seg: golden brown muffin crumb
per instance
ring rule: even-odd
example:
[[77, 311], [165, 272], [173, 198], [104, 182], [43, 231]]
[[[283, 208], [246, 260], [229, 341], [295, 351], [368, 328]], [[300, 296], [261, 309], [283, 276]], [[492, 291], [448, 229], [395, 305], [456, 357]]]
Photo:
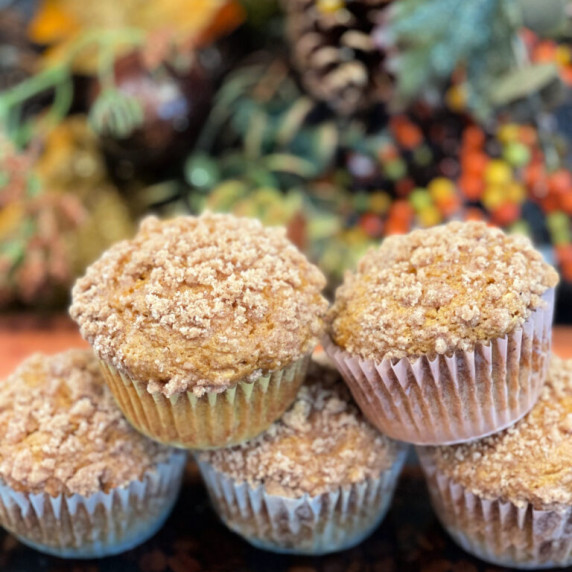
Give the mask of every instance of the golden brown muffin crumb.
[[142, 478], [144, 474], [169, 458], [173, 450], [147, 439], [131, 428], [116, 405], [99, 370], [97, 360], [89, 350], [71, 350], [51, 357], [37, 354], [29, 358], [10, 376], [0, 384], [0, 478], [15, 490], [30, 493], [47, 493], [53, 496], [76, 493], [87, 496], [99, 491], [105, 492]]
[[553, 355], [548, 378], [538, 403], [527, 416], [509, 429], [480, 441], [454, 446], [429, 449], [439, 471], [461, 484], [475, 494], [490, 500], [499, 499], [512, 502], [518, 506], [531, 502], [537, 510], [549, 510], [560, 504], [572, 505], [572, 393], [572, 360], [565, 361]]
[[160, 391], [168, 397], [191, 389], [198, 397], [208, 390], [222, 391], [242, 380], [255, 380], [264, 372], [280, 369], [312, 350], [323, 330], [323, 318], [328, 304], [320, 293], [325, 284], [325, 277], [287, 240], [284, 229], [265, 228], [256, 220], [207, 213], [199, 217], [181, 217], [166, 221], [150, 217], [144, 220], [136, 237], [132, 240], [119, 243], [106, 252], [75, 285], [70, 313], [80, 326], [83, 337], [88, 340], [99, 357], [135, 378], [148, 380], [148, 391], [154, 393]]
[[340, 487], [361, 482], [369, 478], [375, 479], [395, 461], [400, 445], [379, 433], [367, 422], [351, 399], [348, 390], [335, 370], [321, 367], [314, 363], [310, 366], [310, 373], [295, 402], [285, 415], [258, 438], [235, 447], [199, 453], [198, 458], [213, 465], [215, 469], [238, 482], [248, 482], [253, 488], [263, 484], [267, 493], [289, 497], [299, 497], [306, 493], [312, 496], [330, 492]]
[[443, 354], [458, 350], [466, 351], [474, 349], [476, 343], [503, 336], [523, 324], [533, 311], [544, 306], [541, 295], [558, 283], [558, 275], [525, 237], [506, 234], [481, 222], [453, 223], [385, 239], [380, 248], [368, 252], [360, 262], [356, 273], [347, 273], [344, 283], [336, 292], [336, 301], [329, 313], [330, 333], [334, 342], [347, 351], [366, 359], [399, 358], [424, 354]]

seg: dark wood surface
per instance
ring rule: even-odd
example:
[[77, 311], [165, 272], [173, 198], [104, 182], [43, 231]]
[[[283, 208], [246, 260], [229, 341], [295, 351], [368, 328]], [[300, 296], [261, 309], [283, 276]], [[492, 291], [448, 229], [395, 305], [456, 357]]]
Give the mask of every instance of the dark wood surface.
[[466, 554], [450, 540], [437, 521], [430, 507], [425, 486], [419, 468], [412, 464], [406, 467], [400, 481], [392, 507], [382, 524], [369, 538], [356, 548], [339, 553], [321, 557], [299, 557], [278, 555], [255, 549], [221, 524], [212, 510], [192, 461], [188, 468], [184, 486], [179, 500], [169, 520], [157, 535], [140, 547], [116, 557], [89, 561], [62, 560], [42, 555], [25, 547], [5, 532], [0, 533], [0, 570], [9, 572], [264, 572], [498, 572], [504, 569], [482, 563]]
[[[220, 523], [211, 508], [194, 464], [190, 461], [181, 495], [173, 513], [161, 531], [142, 546], [116, 557], [90, 561], [68, 561], [46, 556], [27, 548], [6, 532], [0, 531], [0, 572], [301, 572], [498, 572], [502, 569], [481, 562], [467, 555], [448, 538], [433, 514], [420, 470], [413, 461], [407, 465], [402, 476], [390, 511], [381, 526], [361, 545], [351, 550], [319, 558], [282, 556], [257, 550], [229, 531]], [[0, 377], [6, 375], [27, 355], [36, 351], [54, 353], [70, 347], [85, 347], [74, 325], [64, 316], [20, 316], [0, 316]], [[554, 336], [554, 350], [563, 357], [572, 357], [572, 327], [557, 327]]]

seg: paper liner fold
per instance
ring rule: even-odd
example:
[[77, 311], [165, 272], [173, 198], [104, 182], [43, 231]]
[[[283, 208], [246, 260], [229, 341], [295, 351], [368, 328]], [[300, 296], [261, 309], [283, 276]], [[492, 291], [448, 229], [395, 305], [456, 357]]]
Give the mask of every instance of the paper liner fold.
[[474, 494], [436, 469], [430, 452], [417, 449], [426, 477], [432, 504], [440, 521], [450, 535], [464, 550], [485, 561], [501, 566], [525, 569], [564, 567], [572, 565], [572, 506], [564, 506], [559, 510], [536, 510], [531, 503], [524, 502], [518, 506], [512, 502], [486, 499]]
[[198, 461], [199, 468], [213, 504], [223, 522], [232, 530], [256, 547], [279, 553], [319, 555], [346, 549], [356, 545], [366, 538], [381, 522], [388, 510], [407, 452], [403, 446], [391, 468], [381, 474], [378, 480], [370, 480], [312, 497], [308, 495], [298, 498], [290, 498], [266, 493], [263, 486], [253, 488], [244, 482], [238, 483], [218, 471], [209, 463]]
[[147, 390], [147, 382], [139, 381], [119, 371], [107, 363], [100, 361], [103, 373], [120, 409], [135, 428], [152, 439], [176, 447], [192, 449], [207, 449], [234, 445], [254, 437], [265, 430], [288, 409], [294, 400], [305, 377], [310, 358], [309, 354], [280, 370], [272, 372], [253, 382], [240, 382], [235, 386], [220, 393], [208, 392], [199, 399], [190, 391], [167, 398], [160, 393], [151, 394]]
[[142, 543], [156, 533], [169, 515], [178, 496], [187, 455], [178, 451], [173, 453], [169, 461], [158, 465], [156, 471], [146, 473], [143, 479], [131, 482], [128, 486], [116, 488], [107, 493], [99, 492], [87, 497], [77, 494], [69, 496], [63, 495], [53, 497], [46, 493], [30, 494], [17, 491], [0, 481], [0, 524], [25, 544], [42, 552], [64, 558], [92, 558], [113, 555], [130, 549]]
[[487, 343], [478, 343], [473, 351], [457, 351], [450, 355], [440, 355], [430, 359], [426, 356], [395, 360], [385, 359], [378, 363], [353, 356], [328, 339], [324, 340], [324, 347], [349, 386], [354, 398], [370, 422], [385, 434], [398, 440], [421, 445], [440, 445], [458, 443], [484, 437], [510, 426], [527, 413], [535, 403], [546, 378], [549, 360], [554, 302], [554, 290], [550, 289], [544, 294], [545, 307], [534, 311], [524, 324], [504, 337], [495, 339]]

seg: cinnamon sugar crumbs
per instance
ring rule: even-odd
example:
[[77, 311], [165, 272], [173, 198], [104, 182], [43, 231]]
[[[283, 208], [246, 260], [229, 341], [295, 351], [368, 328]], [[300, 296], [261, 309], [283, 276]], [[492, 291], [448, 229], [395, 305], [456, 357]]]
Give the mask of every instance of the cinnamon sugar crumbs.
[[479, 441], [453, 446], [427, 449], [439, 471], [461, 484], [475, 494], [490, 500], [501, 498], [520, 506], [531, 502], [537, 510], [548, 510], [557, 509], [559, 505], [572, 505], [572, 390], [572, 360], [565, 361], [553, 355], [547, 380], [538, 402], [527, 416], [507, 430]]
[[99, 357], [135, 378], [148, 380], [148, 392], [161, 392], [168, 397], [191, 389], [198, 397], [206, 391], [222, 391], [244, 379], [254, 380], [265, 372], [282, 368], [312, 350], [322, 332], [327, 303], [321, 294], [326, 278], [287, 240], [284, 229], [265, 228], [256, 220], [207, 213], [199, 217], [181, 217], [166, 221], [151, 217], [144, 219], [136, 238], [115, 245], [100, 258], [75, 285], [70, 313], [79, 324], [83, 337], [90, 342]]
[[334, 370], [319, 366], [314, 362], [310, 367], [308, 379], [302, 387], [296, 400], [286, 414], [263, 434], [252, 441], [230, 448], [198, 453], [198, 459], [213, 465], [215, 469], [238, 482], [248, 482], [253, 488], [263, 484], [267, 493], [289, 497], [297, 497], [307, 494], [311, 496], [330, 492], [344, 486], [376, 478], [393, 464], [401, 445], [379, 433], [367, 422], [351, 399], [348, 389]]
[[154, 470], [158, 464], [167, 461], [172, 452], [169, 448], [150, 441], [131, 428], [116, 405], [100, 373], [96, 359], [91, 352], [83, 350], [72, 350], [50, 357], [37, 354], [29, 358], [10, 376], [0, 384], [0, 433], [2, 437], [0, 448], [0, 478], [15, 490], [30, 493], [47, 493], [53, 496], [76, 493], [87, 496], [99, 491], [107, 492], [111, 489], [142, 478], [146, 472]]
[[522, 325], [534, 310], [544, 306], [542, 295], [558, 283], [558, 275], [525, 237], [506, 234], [481, 222], [453, 222], [445, 225], [385, 239], [380, 248], [368, 252], [360, 262], [356, 272], [347, 274], [343, 285], [337, 290], [335, 302], [329, 313], [330, 333], [335, 343], [351, 353], [367, 359], [399, 358], [424, 354], [444, 354], [457, 350], [468, 351], [474, 349], [476, 343], [503, 336]]

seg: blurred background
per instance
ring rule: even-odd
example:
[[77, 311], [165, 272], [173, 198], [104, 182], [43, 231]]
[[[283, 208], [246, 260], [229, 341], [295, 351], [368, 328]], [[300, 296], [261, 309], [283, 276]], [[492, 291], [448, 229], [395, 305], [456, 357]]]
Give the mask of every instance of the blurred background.
[[0, 311], [65, 309], [73, 280], [113, 242], [133, 235], [138, 220], [149, 212], [164, 217], [210, 209], [260, 218], [267, 225], [286, 225], [291, 239], [328, 273], [331, 292], [364, 251], [387, 236], [456, 219], [486, 220], [510, 232], [527, 234], [562, 274], [556, 321], [572, 324], [572, 2], [565, 0], [282, 0], [97, 0], [0, 0]]

